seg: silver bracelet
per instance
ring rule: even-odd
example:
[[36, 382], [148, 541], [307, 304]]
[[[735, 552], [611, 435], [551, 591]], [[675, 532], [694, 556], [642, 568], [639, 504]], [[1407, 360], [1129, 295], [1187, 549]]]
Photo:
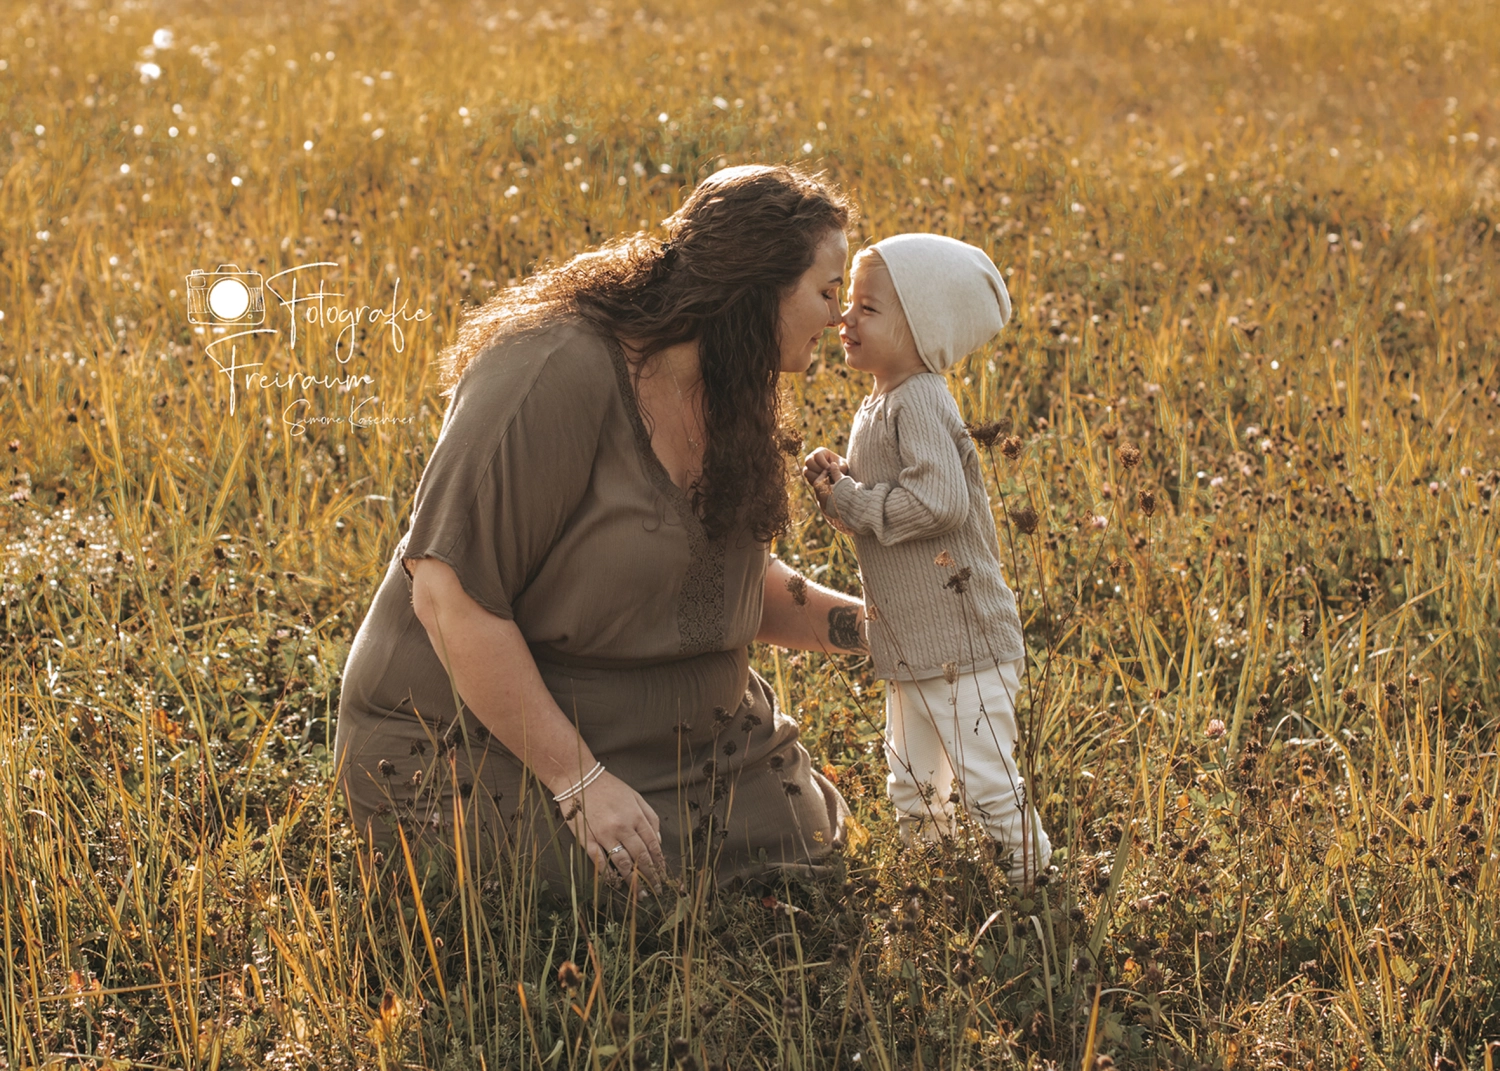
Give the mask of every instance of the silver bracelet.
[[581, 792], [592, 784], [605, 771], [602, 762], [596, 762], [595, 766], [576, 783], [565, 791], [554, 796], [554, 802], [561, 803]]

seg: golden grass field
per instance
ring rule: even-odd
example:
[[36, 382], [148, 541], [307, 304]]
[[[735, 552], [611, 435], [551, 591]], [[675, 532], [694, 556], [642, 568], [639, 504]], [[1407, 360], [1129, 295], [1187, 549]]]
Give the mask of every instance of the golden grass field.
[[[1487, 1], [953, 0], [592, 4], [88, 4], [4, 4], [0, 24], [0, 435], [7, 478], [0, 532], [0, 1067], [109, 1068], [1484, 1068], [1500, 1063], [1500, 808], [1499, 439], [1500, 13]], [[443, 412], [434, 363], [461, 310], [548, 260], [660, 220], [719, 162], [793, 160], [825, 168], [859, 200], [862, 238], [932, 229], [984, 245], [1008, 276], [1017, 319], [950, 381], [969, 420], [1011, 424], [987, 455], [1002, 542], [1032, 648], [1024, 755], [1060, 872], [1037, 896], [1020, 900], [976, 841], [902, 852], [883, 795], [880, 695], [862, 662], [758, 649], [755, 657], [869, 831], [842, 858], [846, 881], [708, 899], [700, 888], [629, 915], [550, 909], [521, 875], [465, 872], [361, 853], [331, 790], [332, 719], [346, 650], [398, 538]], [[268, 274], [324, 260], [328, 317], [237, 351], [272, 377], [304, 372], [324, 382], [231, 393], [186, 317], [186, 273], [230, 262]], [[841, 446], [865, 384], [842, 368], [832, 336], [810, 373], [788, 384], [806, 443]], [[779, 551], [826, 581], [855, 591], [853, 553], [797, 488], [795, 529]], [[341, 342], [337, 310], [390, 304], [397, 284], [411, 320]]]

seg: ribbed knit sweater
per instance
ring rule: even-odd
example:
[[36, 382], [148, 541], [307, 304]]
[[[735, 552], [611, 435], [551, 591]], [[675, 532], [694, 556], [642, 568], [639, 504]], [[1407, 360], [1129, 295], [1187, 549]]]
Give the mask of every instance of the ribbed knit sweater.
[[[926, 372], [913, 375], [880, 397], [867, 397], [855, 416], [848, 451], [849, 475], [835, 482], [827, 501], [827, 514], [853, 535], [867, 608], [871, 608], [868, 636], [877, 678], [919, 680], [943, 674], [946, 663], [962, 673], [1024, 656], [1024, 644], [1014, 596], [1002, 578], [997, 536], [977, 448], [967, 434], [956, 403], [941, 375]], [[951, 567], [934, 564], [944, 550], [954, 560]], [[966, 582], [949, 582], [964, 568], [970, 571]]]

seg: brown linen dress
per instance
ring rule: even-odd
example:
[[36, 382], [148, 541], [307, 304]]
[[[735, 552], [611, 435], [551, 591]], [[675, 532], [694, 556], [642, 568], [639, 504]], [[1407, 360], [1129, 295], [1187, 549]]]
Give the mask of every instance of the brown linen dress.
[[408, 838], [424, 830], [452, 843], [457, 822], [467, 851], [495, 849], [533, 866], [551, 884], [591, 886], [594, 872], [546, 791], [461, 702], [413, 609], [404, 558], [435, 558], [449, 564], [476, 603], [521, 628], [551, 695], [604, 766], [640, 793], [660, 818], [663, 849], [673, 875], [708, 867], [720, 883], [777, 869], [811, 873], [841, 839], [848, 806], [798, 741], [798, 725], [778, 708], [769, 685], [748, 666], [748, 645], [759, 630], [768, 548], [746, 531], [712, 540], [652, 451], [619, 344], [575, 318], [494, 343], [477, 357], [461, 379], [416, 492], [411, 521], [352, 645], [342, 682], [335, 751], [352, 817], [378, 843], [391, 844], [395, 818], [404, 819]]

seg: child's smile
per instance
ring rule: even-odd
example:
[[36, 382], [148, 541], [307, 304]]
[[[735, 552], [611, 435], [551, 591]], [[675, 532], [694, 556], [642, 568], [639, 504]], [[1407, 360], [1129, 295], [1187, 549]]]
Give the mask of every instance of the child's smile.
[[840, 322], [839, 331], [849, 367], [876, 377], [876, 393], [881, 393], [913, 374], [924, 369], [891, 276], [879, 258], [866, 255], [857, 260], [851, 277], [850, 300]]

